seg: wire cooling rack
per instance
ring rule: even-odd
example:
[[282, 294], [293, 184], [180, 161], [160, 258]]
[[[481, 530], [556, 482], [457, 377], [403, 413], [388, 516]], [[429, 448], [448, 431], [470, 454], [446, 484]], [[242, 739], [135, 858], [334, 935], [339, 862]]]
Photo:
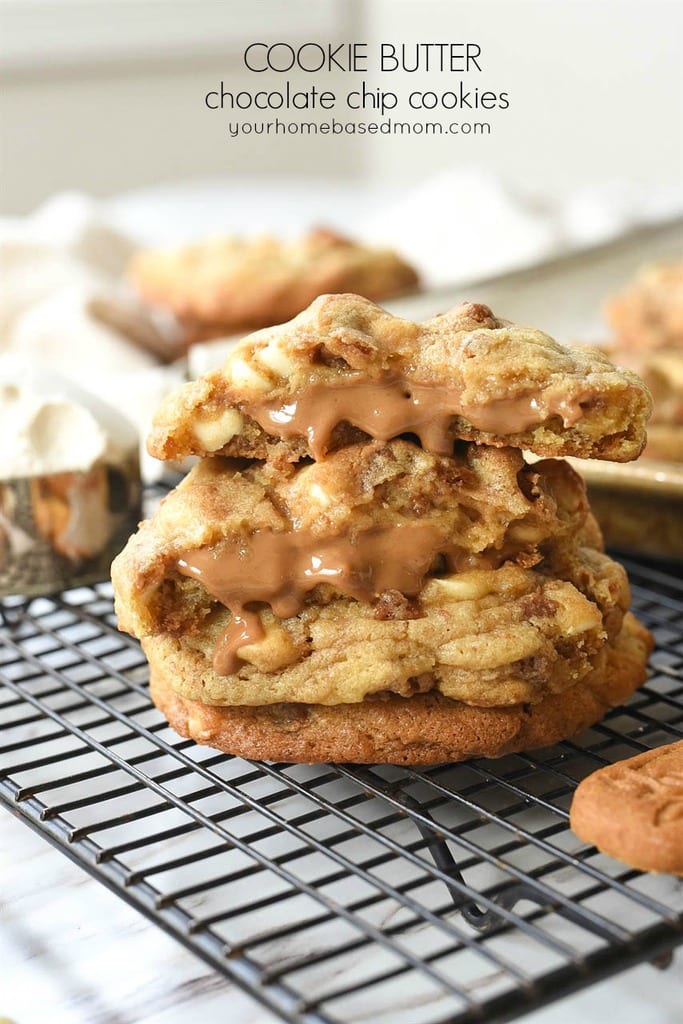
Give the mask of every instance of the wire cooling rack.
[[657, 637], [650, 681], [623, 707], [576, 739], [530, 754], [417, 770], [411, 768], [261, 764], [228, 757], [177, 738], [148, 700], [146, 664], [137, 643], [116, 631], [109, 583], [73, 590], [45, 599], [3, 601], [0, 655], [0, 797], [6, 806], [91, 874], [286, 1021], [409, 1024], [507, 1020], [646, 959], [664, 965], [683, 936], [683, 888], [672, 877], [639, 874], [583, 845], [568, 829], [568, 809], [576, 781], [603, 764], [683, 736], [683, 583], [651, 565], [629, 561], [635, 609]]

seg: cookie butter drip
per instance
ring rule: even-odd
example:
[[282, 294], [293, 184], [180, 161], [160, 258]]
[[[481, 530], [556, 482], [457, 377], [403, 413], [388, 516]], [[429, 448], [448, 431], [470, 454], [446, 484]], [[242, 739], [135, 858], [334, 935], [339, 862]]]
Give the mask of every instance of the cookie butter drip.
[[387, 441], [402, 434], [411, 433], [418, 436], [423, 448], [438, 454], [450, 454], [453, 448], [452, 417], [463, 416], [475, 429], [498, 435], [519, 434], [557, 414], [562, 418], [565, 428], [573, 426], [582, 416], [581, 395], [571, 400], [548, 392], [526, 393], [513, 398], [493, 399], [487, 402], [466, 403], [456, 389], [438, 385], [420, 384], [400, 378], [389, 378], [376, 381], [351, 379], [347, 382], [336, 384], [321, 382], [308, 385], [283, 403], [269, 401], [249, 403], [244, 409], [268, 433], [285, 439], [306, 435], [312, 456], [319, 459], [328, 449], [333, 431], [339, 423], [346, 422], [379, 440]]
[[[369, 602], [383, 592], [398, 591], [409, 597], [418, 594], [437, 556], [444, 555], [451, 571], [472, 566], [472, 557], [446, 542], [442, 532], [433, 526], [416, 524], [398, 524], [373, 528], [356, 534], [318, 537], [308, 531], [275, 533], [260, 531], [245, 539], [223, 542], [213, 547], [183, 552], [177, 563], [180, 572], [201, 582], [211, 596], [229, 609], [232, 615], [227, 631], [219, 641], [214, 654], [214, 667], [219, 676], [236, 672], [240, 663], [239, 648], [264, 638], [264, 631], [258, 613], [246, 607], [255, 603], [268, 603], [277, 617], [284, 619], [296, 615], [303, 609], [306, 594], [320, 584], [330, 584], [338, 591], [357, 600]], [[480, 555], [479, 565], [491, 568], [491, 559]]]

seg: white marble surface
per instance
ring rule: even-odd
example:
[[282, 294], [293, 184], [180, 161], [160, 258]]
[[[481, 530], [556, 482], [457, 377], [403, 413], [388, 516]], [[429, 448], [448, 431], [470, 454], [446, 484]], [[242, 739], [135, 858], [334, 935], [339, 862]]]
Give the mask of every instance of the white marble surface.
[[[239, 989], [218, 975], [13, 817], [0, 811], [0, 873], [3, 881], [0, 909], [0, 1015], [18, 1024], [154, 1024], [274, 1024], [276, 1018]], [[683, 995], [683, 959], [679, 953], [672, 967], [662, 972], [646, 964], [525, 1017], [528, 1024], [601, 1024], [618, 1011], [620, 1024], [680, 1024]]]

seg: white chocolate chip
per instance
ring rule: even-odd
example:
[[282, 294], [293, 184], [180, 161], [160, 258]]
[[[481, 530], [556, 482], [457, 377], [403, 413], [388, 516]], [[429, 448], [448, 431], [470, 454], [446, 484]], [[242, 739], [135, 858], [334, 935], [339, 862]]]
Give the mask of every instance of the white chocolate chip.
[[195, 438], [201, 448], [207, 452], [213, 452], [220, 449], [242, 430], [243, 418], [238, 409], [228, 408], [218, 418], [203, 421], [199, 420], [194, 423], [193, 427]]
[[600, 629], [602, 625], [602, 618], [597, 607], [586, 601], [585, 606], [581, 608], [577, 617], [576, 610], [572, 609], [572, 615], [564, 614], [564, 609], [559, 610], [556, 617], [557, 626], [563, 634], [569, 637], [582, 633]]
[[244, 387], [249, 390], [263, 392], [267, 391], [271, 386], [269, 382], [263, 377], [257, 373], [241, 358], [230, 358], [226, 367], [226, 374], [232, 383], [237, 387]]
[[331, 501], [330, 497], [326, 491], [317, 483], [311, 483], [308, 493], [309, 497], [311, 498], [319, 504], [326, 507], [330, 505]]
[[440, 597], [450, 600], [478, 600], [495, 590], [494, 572], [478, 571], [473, 572], [465, 572], [445, 577], [436, 577], [429, 582], [429, 587], [434, 589], [437, 601]]
[[310, 465], [299, 470], [292, 486], [292, 493], [296, 501], [306, 509], [312, 502], [327, 509], [332, 503], [333, 499], [329, 493], [315, 478], [320, 475], [320, 465]]
[[557, 581], [552, 581], [545, 587], [546, 595], [557, 604], [553, 618], [555, 628], [562, 634], [568, 637], [594, 630], [600, 630], [602, 626], [602, 615], [599, 608], [570, 584]]
[[294, 362], [286, 355], [281, 346], [273, 339], [263, 348], [256, 353], [258, 359], [261, 363], [282, 376], [287, 376], [293, 372], [295, 368]]
[[265, 672], [277, 671], [299, 660], [300, 654], [288, 632], [281, 625], [271, 621], [264, 622], [262, 616], [262, 623], [265, 635], [262, 639], [241, 646], [237, 651], [239, 658], [253, 665], [260, 671]]

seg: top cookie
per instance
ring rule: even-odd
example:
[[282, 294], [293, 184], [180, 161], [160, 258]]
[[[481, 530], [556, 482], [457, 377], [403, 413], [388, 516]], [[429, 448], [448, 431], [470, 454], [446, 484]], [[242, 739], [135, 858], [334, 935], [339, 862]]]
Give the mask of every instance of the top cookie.
[[218, 238], [173, 251], [155, 250], [140, 253], [132, 262], [130, 273], [137, 290], [148, 300], [169, 307], [184, 325], [190, 340], [214, 337], [245, 329], [253, 329], [287, 321], [304, 309], [320, 294], [352, 291], [372, 299], [383, 299], [412, 290], [418, 286], [417, 273], [392, 250], [371, 248], [343, 237], [327, 229], [317, 229], [292, 242], [265, 237], [251, 239]]
[[621, 347], [639, 349], [683, 349], [683, 260], [677, 262], [652, 264], [642, 267], [634, 280], [619, 294], [611, 298], [605, 306], [605, 314], [617, 337], [617, 342]]
[[333, 450], [370, 437], [385, 441], [405, 434], [418, 438], [425, 450], [450, 455], [456, 440], [527, 449], [541, 456], [569, 455], [625, 462], [637, 457], [645, 442], [645, 424], [651, 411], [651, 398], [644, 384], [631, 372], [616, 369], [603, 353], [584, 347], [564, 347], [540, 331], [496, 319], [488, 307], [466, 302], [421, 324], [398, 318], [358, 295], [322, 295], [290, 323], [255, 333], [240, 342], [221, 370], [211, 372], [170, 395], [160, 406], [148, 444], [151, 455], [164, 459], [216, 454], [270, 461], [281, 466], [307, 456], [318, 460]]

